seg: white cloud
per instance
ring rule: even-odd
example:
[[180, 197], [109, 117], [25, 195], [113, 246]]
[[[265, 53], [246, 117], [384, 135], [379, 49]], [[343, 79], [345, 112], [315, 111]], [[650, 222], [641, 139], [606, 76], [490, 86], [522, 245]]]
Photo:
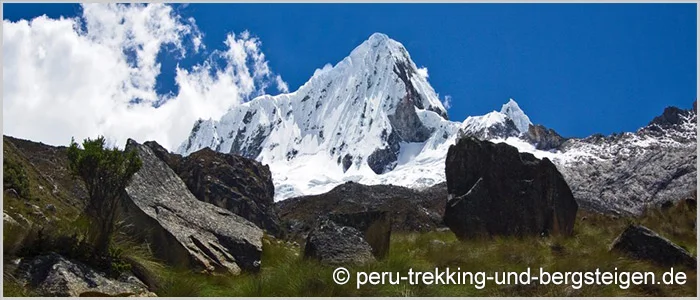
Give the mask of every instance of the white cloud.
[[[182, 20], [170, 6], [161, 4], [138, 5], [92, 4], [83, 6], [83, 15], [78, 18], [51, 19], [44, 16], [16, 22], [3, 21], [3, 106], [4, 134], [56, 145], [66, 145], [74, 135], [76, 140], [104, 135], [121, 147], [129, 137], [140, 141], [155, 140], [173, 151], [187, 137], [196, 119], [220, 118], [229, 108], [264, 92], [269, 83], [274, 82], [281, 88], [287, 86], [280, 77], [271, 72], [260, 48], [261, 42], [249, 33], [229, 34], [225, 39], [226, 50], [214, 52], [210, 59], [189, 69], [177, 67], [175, 81], [180, 91], [174, 95], [158, 95], [155, 90], [156, 78], [160, 73], [161, 65], [157, 60], [158, 54], [167, 45], [176, 49], [181, 57], [204, 48], [202, 37], [193, 19]], [[225, 63], [221, 67], [213, 63], [215, 58], [222, 58]]]
[[278, 91], [279, 91], [282, 93], [288, 93], [289, 91], [288, 84], [284, 81], [283, 81], [281, 76], [279, 75], [277, 75], [275, 79], [276, 81]]
[[418, 75], [426, 79], [428, 78], [428, 71], [427, 67], [420, 67], [422, 68], [418, 68], [417, 71]]
[[446, 95], [444, 98], [444, 100], [442, 102], [443, 107], [447, 110], [449, 110], [451, 108], [452, 102], [452, 97], [450, 95]]

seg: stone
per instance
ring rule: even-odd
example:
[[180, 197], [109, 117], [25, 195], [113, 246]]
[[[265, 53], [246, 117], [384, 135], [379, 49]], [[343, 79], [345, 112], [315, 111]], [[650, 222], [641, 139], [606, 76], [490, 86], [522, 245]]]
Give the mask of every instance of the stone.
[[464, 137], [449, 148], [445, 166], [448, 194], [448, 199], [444, 215], [444, 222], [461, 240], [477, 236], [509, 235], [526, 236], [557, 234], [572, 234], [578, 206], [566, 182], [552, 162], [545, 158], [541, 160], [528, 153], [519, 153], [517, 149], [504, 143], [496, 144], [471, 137]]
[[274, 187], [270, 170], [268, 166], [242, 156], [217, 152], [205, 147], [185, 157], [171, 153], [155, 142], [150, 141], [145, 144], [181, 178], [194, 196], [201, 201], [213, 204], [230, 211], [253, 223], [273, 236], [279, 237], [283, 235], [279, 217], [274, 204]]
[[156, 295], [149, 292], [146, 285], [130, 274], [123, 274], [118, 278], [111, 278], [99, 272], [80, 262], [67, 259], [55, 253], [51, 253], [28, 259], [23, 259], [15, 271], [20, 280], [26, 282], [32, 290], [43, 296], [75, 297], [88, 295], [115, 296], [145, 296]]
[[359, 265], [374, 261], [375, 259], [372, 253], [372, 248], [363, 237], [363, 234], [358, 230], [349, 226], [341, 226], [324, 217], [318, 224], [309, 234], [307, 237], [304, 249], [304, 258], [318, 259], [321, 263], [329, 265], [340, 265], [355, 264]]
[[241, 270], [256, 271], [260, 268], [263, 231], [252, 223], [229, 211], [199, 200], [189, 191], [183, 181], [162, 161], [154, 153], [150, 148], [139, 144], [129, 138], [125, 151], [135, 150], [143, 163], [142, 167], [133, 177], [130, 183], [125, 189], [126, 195], [123, 202], [123, 215], [132, 226], [133, 233], [151, 244], [155, 255], [172, 265], [191, 268], [207, 272], [220, 272], [238, 274]]
[[373, 255], [377, 258], [381, 258], [388, 254], [390, 244], [391, 230], [391, 219], [388, 211], [365, 211], [367, 212], [347, 213], [341, 213], [329, 214], [328, 218], [337, 224], [343, 226], [350, 226], [362, 232], [364, 239], [371, 245]]
[[615, 250], [629, 255], [634, 258], [651, 261], [663, 266], [669, 266], [682, 265], [692, 269], [696, 269], [697, 261], [695, 257], [686, 250], [649, 229], [643, 226], [637, 225], [630, 225], [614, 240], [610, 247], [610, 251]]
[[524, 135], [524, 139], [535, 145], [536, 149], [543, 150], [547, 150], [560, 148], [559, 147], [567, 140], [562, 137], [555, 131], [547, 128], [542, 125], [529, 125], [528, 130]]

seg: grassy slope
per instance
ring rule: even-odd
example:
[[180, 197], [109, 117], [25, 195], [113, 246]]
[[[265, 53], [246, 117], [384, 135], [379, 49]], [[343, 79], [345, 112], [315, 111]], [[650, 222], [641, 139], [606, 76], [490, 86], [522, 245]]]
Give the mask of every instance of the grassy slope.
[[[695, 212], [679, 206], [665, 211], [655, 210], [638, 219], [617, 219], [593, 214], [581, 213], [576, 225], [575, 233], [572, 237], [522, 238], [507, 237], [459, 242], [451, 232], [414, 233], [396, 234], [392, 236], [390, 255], [382, 260], [365, 266], [347, 267], [352, 271], [400, 271], [405, 275], [409, 268], [426, 272], [437, 267], [475, 271], [524, 271], [528, 266], [534, 269], [541, 267], [548, 271], [594, 271], [597, 267], [604, 271], [613, 271], [616, 266], [621, 271], [651, 271], [656, 273], [658, 278], [669, 269], [646, 262], [630, 259], [622, 254], [608, 251], [609, 244], [630, 223], [642, 223], [697, 255], [696, 242], [696, 232], [694, 228]], [[631, 286], [627, 289], [622, 289], [617, 286], [586, 286], [577, 290], [565, 285], [496, 286], [492, 281], [482, 290], [470, 285], [427, 286], [423, 285], [366, 285], [356, 290], [354, 278], [346, 285], [337, 285], [332, 280], [333, 267], [323, 266], [315, 262], [301, 258], [301, 249], [284, 242], [265, 239], [262, 271], [258, 274], [249, 274], [233, 278], [222, 276], [212, 277], [192, 274], [172, 273], [164, 276], [169, 282], [157, 293], [162, 296], [692, 296], [696, 295], [696, 271], [677, 267], [688, 275], [687, 284], [680, 286]]]
[[[614, 218], [583, 212], [579, 213], [574, 235], [570, 237], [493, 238], [459, 242], [451, 232], [401, 233], [392, 235], [390, 254], [384, 259], [365, 266], [346, 266], [352, 271], [376, 271], [407, 272], [410, 267], [417, 271], [425, 271], [440, 267], [460, 268], [464, 271], [521, 271], [528, 267], [537, 268], [542, 267], [549, 271], [591, 271], [598, 267], [604, 270], [653, 271], [659, 275], [668, 269], [647, 262], [630, 259], [621, 254], [608, 252], [608, 247], [615, 237], [630, 223], [641, 223], [697, 255], [695, 222], [696, 212], [681, 205], [665, 210], [650, 210], [642, 217], [634, 219]], [[140, 266], [159, 296], [563, 296], [567, 295], [588, 296], [696, 296], [696, 271], [687, 270], [688, 284], [681, 286], [633, 286], [626, 290], [613, 286], [585, 286], [577, 291], [565, 285], [496, 286], [492, 281], [482, 290], [470, 285], [435, 286], [415, 285], [366, 285], [357, 291], [353, 278], [347, 285], [337, 285], [332, 280], [333, 267], [323, 266], [314, 261], [302, 259], [302, 249], [294, 245], [266, 237], [263, 249], [263, 268], [258, 274], [246, 274], [236, 277], [195, 274], [186, 270], [176, 270], [160, 263], [150, 255], [147, 245], [137, 244], [126, 237], [118, 237], [114, 244], [132, 264]], [[75, 196], [67, 186], [71, 183], [58, 184], [59, 188], [54, 192], [54, 180], [46, 177], [46, 172], [39, 172], [26, 156], [5, 138], [4, 152], [5, 158], [21, 165], [28, 177], [30, 193], [28, 198], [18, 198], [4, 192], [3, 210], [17, 220], [20, 213], [38, 227], [47, 226], [70, 229], [78, 212], [75, 203]], [[12, 250], [31, 229], [26, 226], [9, 226], [5, 223], [3, 239], [5, 267], [9, 266], [8, 261], [14, 258]], [[19, 296], [32, 295], [32, 291], [20, 286], [6, 269], [4, 273], [3, 287], [5, 296]], [[39, 206], [53, 223], [49, 225], [43, 217], [32, 214], [33, 205]], [[57, 207], [53, 214], [44, 209], [49, 203]]]

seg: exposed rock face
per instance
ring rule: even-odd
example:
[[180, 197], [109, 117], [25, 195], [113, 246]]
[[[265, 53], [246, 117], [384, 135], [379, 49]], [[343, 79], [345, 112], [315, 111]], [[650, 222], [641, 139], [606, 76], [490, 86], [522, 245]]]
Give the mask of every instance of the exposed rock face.
[[385, 256], [389, 251], [391, 231], [391, 221], [390, 214], [386, 211], [368, 211], [368, 212], [328, 214], [328, 218], [337, 224], [343, 226], [349, 226], [358, 230], [362, 233], [365, 240], [369, 243], [372, 248], [372, 252], [374, 256], [380, 258]]
[[55, 253], [51, 253], [22, 261], [16, 271], [19, 278], [28, 283], [31, 288], [42, 296], [76, 297], [81, 296], [141, 296], [156, 296], [148, 291], [147, 286], [133, 276], [124, 274], [117, 279], [109, 278], [82, 263], [69, 260]]
[[180, 178], [162, 161], [154, 153], [150, 148], [129, 140], [125, 150], [136, 150], [143, 163], [142, 167], [134, 176], [131, 183], [127, 186], [124, 204], [124, 214], [133, 226], [134, 233], [144, 238], [151, 244], [156, 255], [172, 264], [187, 267], [191, 267], [211, 272], [227, 272], [236, 274], [243, 270], [255, 271], [259, 269], [262, 249], [262, 230], [248, 221], [226, 210], [205, 202], [198, 201], [190, 192]]
[[615, 240], [611, 246], [611, 250], [617, 250], [626, 253], [635, 258], [647, 260], [666, 266], [682, 265], [696, 270], [697, 263], [696, 258], [692, 256], [689, 252], [670, 241], [660, 236], [646, 227], [637, 225], [629, 225]]
[[322, 263], [332, 265], [362, 264], [374, 261], [372, 252], [372, 248], [364, 239], [362, 233], [353, 227], [345, 226], [341, 226], [327, 219], [320, 221], [320, 222], [309, 234], [306, 240], [304, 251], [304, 256], [308, 258], [318, 259]]
[[370, 168], [377, 174], [381, 174], [393, 170], [396, 164], [400, 150], [400, 141], [397, 134], [393, 132], [387, 136], [385, 130], [382, 135], [382, 139], [385, 140], [388, 144], [386, 148], [376, 150], [368, 157], [367, 162]]
[[197, 199], [228, 210], [252, 222], [272, 235], [280, 237], [282, 233], [279, 218], [274, 203], [274, 188], [269, 167], [258, 162], [238, 155], [219, 153], [206, 147], [183, 158], [179, 155], [170, 153], [161, 146], [154, 142], [147, 142], [144, 144], [151, 149], [155, 155], [170, 166], [184, 182]]
[[420, 191], [398, 186], [386, 185], [380, 185], [368, 186], [353, 182], [347, 182], [324, 194], [298, 197], [277, 202], [281, 219], [286, 222], [291, 235], [303, 238], [311, 229], [316, 219], [319, 215], [367, 212], [368, 211], [387, 211], [391, 222], [392, 230], [401, 232], [412, 231], [430, 231], [442, 226], [442, 217], [447, 197], [447, 191], [445, 183]]
[[561, 146], [566, 140], [553, 130], [547, 128], [542, 125], [529, 125], [528, 130], [524, 136], [526, 140], [535, 145], [536, 149], [542, 150], [546, 150], [555, 149]]
[[629, 215], [640, 215], [646, 206], [659, 205], [667, 201], [675, 201], [684, 197], [695, 190], [697, 186], [697, 115], [695, 110], [681, 110], [674, 108], [667, 108], [663, 115], [656, 118], [647, 126], [633, 133], [614, 134], [609, 136], [596, 135], [583, 139], [568, 139], [559, 149], [563, 151], [573, 151], [587, 154], [575, 159], [559, 164], [559, 168], [569, 184], [576, 199], [582, 208], [610, 214]]
[[446, 174], [449, 197], [444, 214], [444, 222], [459, 238], [464, 239], [480, 235], [534, 235], [554, 233], [565, 234], [572, 233], [578, 207], [568, 186], [563, 177], [548, 159], [539, 160], [529, 153], [519, 153], [517, 149], [504, 143], [495, 144], [469, 137], [460, 140], [449, 148], [446, 163]]

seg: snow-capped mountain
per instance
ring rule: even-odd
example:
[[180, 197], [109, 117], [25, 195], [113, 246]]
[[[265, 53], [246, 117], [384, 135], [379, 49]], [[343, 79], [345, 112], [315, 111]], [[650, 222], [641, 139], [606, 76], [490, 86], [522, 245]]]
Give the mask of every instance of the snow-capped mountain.
[[260, 97], [232, 109], [219, 120], [203, 120], [196, 123], [189, 138], [176, 151], [185, 155], [207, 146], [221, 152], [237, 153], [271, 165], [273, 170], [277, 169], [278, 198], [302, 194], [309, 188], [307, 184], [285, 184], [286, 178], [300, 169], [324, 175], [309, 181], [341, 183], [348, 178], [356, 179], [388, 173], [405, 161], [407, 153], [416, 148], [433, 148], [444, 143], [455, 134], [456, 124], [447, 120], [447, 114], [437, 95], [410, 57], [403, 45], [382, 34], [373, 34], [370, 38], [352, 51], [349, 56], [334, 66], [317, 70], [310, 80], [293, 93]]
[[[201, 120], [196, 122], [188, 139], [176, 151], [184, 156], [207, 146], [219, 152], [239, 154], [268, 164], [273, 174], [276, 201], [296, 196], [324, 193], [344, 182], [353, 181], [365, 184], [391, 184], [415, 188], [425, 188], [444, 181], [445, 160], [448, 148], [461, 136], [468, 135], [495, 142], [505, 142], [539, 158], [547, 157], [556, 164], [571, 186], [577, 200], [585, 207], [622, 213], [637, 213], [644, 204], [664, 198], [666, 187], [687, 184], [686, 176], [695, 176], [695, 155], [685, 153], [696, 148], [695, 129], [697, 122], [693, 112], [677, 117], [671, 113], [635, 133], [609, 137], [595, 136], [584, 139], [566, 139], [541, 125], [535, 125], [512, 98], [498, 110], [481, 116], [468, 117], [462, 122], [450, 121], [436, 93], [402, 44], [378, 32], [353, 50], [350, 55], [335, 65], [317, 70], [311, 78], [295, 92], [273, 96], [266, 95], [232, 108], [219, 120]], [[679, 164], [685, 168], [694, 167], [680, 177], [673, 175], [661, 181], [631, 174], [619, 171], [620, 161], [631, 169], [644, 164], [639, 160], [643, 153], [653, 156], [658, 166]], [[625, 186], [611, 191], [608, 187], [611, 182]], [[624, 191], [634, 191], [643, 196], [630, 198]], [[657, 173], [675, 172], [669, 168], [668, 172], [652, 170]], [[653, 192], [641, 192], [642, 188]], [[676, 189], [681, 193], [688, 189]]]

